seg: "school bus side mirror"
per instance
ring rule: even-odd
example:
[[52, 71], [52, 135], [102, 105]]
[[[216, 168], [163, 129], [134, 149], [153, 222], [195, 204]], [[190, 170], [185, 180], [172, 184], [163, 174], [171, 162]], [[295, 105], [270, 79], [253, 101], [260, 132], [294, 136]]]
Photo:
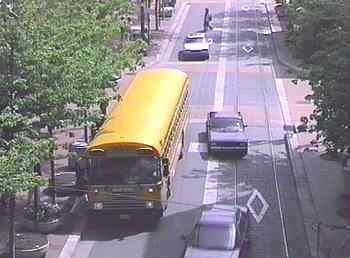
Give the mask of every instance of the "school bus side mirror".
[[164, 177], [168, 177], [170, 173], [169, 163], [169, 159], [168, 158], [164, 158], [162, 161], [163, 167], [163, 175]]

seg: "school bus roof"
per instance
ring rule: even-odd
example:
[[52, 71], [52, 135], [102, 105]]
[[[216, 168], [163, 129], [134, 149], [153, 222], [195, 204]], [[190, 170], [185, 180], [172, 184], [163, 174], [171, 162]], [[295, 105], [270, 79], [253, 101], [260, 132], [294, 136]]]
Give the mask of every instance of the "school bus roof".
[[142, 149], [151, 151], [157, 155], [161, 155], [163, 151], [169, 128], [170, 128], [179, 101], [186, 87], [188, 87], [188, 77], [184, 72], [173, 69], [149, 69], [138, 73], [127, 90], [121, 102], [116, 104], [97, 134], [88, 147], [88, 151], [92, 152], [96, 150], [112, 150], [116, 149], [129, 150], [135, 150]]

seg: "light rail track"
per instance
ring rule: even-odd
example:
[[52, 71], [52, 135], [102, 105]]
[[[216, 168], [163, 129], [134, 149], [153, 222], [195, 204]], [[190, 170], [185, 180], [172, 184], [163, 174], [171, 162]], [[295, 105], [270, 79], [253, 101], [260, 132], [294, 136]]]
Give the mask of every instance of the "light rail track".
[[278, 205], [278, 210], [280, 218], [281, 224], [281, 229], [283, 237], [284, 250], [286, 258], [290, 258], [289, 252], [289, 248], [288, 244], [286, 227], [285, 222], [285, 215], [282, 208], [281, 192], [278, 177], [278, 170], [274, 145], [272, 144], [273, 140], [271, 122], [270, 113], [269, 108], [267, 103], [268, 99], [265, 87], [263, 85], [263, 78], [262, 76], [263, 72], [261, 62], [262, 57], [261, 50], [261, 42], [264, 41], [260, 38], [259, 31], [259, 20], [258, 11], [259, 7], [264, 7], [257, 0], [253, 0], [254, 11], [254, 15], [256, 30], [256, 43], [258, 55], [257, 54], [258, 60], [258, 66], [259, 74], [258, 83], [264, 102], [263, 109], [264, 107], [266, 130], [269, 144], [268, 145], [272, 164], [272, 168], [274, 177], [274, 183]]

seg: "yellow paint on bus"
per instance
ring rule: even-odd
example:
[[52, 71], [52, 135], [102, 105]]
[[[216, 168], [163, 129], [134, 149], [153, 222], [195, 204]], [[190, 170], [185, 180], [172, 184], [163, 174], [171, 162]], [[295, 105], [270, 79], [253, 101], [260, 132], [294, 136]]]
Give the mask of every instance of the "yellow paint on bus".
[[116, 104], [95, 137], [90, 143], [88, 147], [89, 152], [96, 150], [109, 150], [122, 149], [129, 150], [146, 149], [151, 150], [156, 156], [162, 156], [166, 148], [166, 144], [178, 110], [181, 106], [179, 103], [188, 90], [189, 78], [184, 72], [173, 69], [150, 69], [138, 73], [126, 92], [121, 102]]

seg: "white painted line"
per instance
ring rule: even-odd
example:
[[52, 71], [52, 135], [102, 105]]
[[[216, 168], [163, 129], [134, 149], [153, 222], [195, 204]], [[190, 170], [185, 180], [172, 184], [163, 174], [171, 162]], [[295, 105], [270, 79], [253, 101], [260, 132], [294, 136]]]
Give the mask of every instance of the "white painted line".
[[[186, 2], [182, 4], [175, 18], [175, 20], [169, 31], [170, 34], [173, 35], [176, 28], [177, 28], [177, 24], [179, 23], [181, 17], [183, 17], [179, 14], [182, 14], [184, 9], [187, 4], [187, 2]], [[158, 54], [155, 62], [152, 63], [155, 63], [159, 61], [164, 60], [164, 58], [163, 58], [167, 51], [166, 51], [169, 45], [169, 40], [168, 38], [162, 42], [161, 50], [159, 54]]]
[[245, 52], [249, 54], [251, 52], [255, 49], [254, 48], [250, 46], [243, 46], [242, 48]]
[[226, 68], [225, 59], [224, 57], [220, 57], [218, 69], [217, 73], [216, 86], [215, 91], [214, 106], [214, 110], [216, 111], [220, 111], [223, 109], [224, 103], [224, 98], [225, 82]]
[[246, 12], [250, 10], [250, 7], [248, 6], [242, 6], [241, 9]]
[[[259, 191], [255, 189], [249, 199], [247, 203], [247, 206], [253, 216], [258, 224], [261, 222], [265, 214], [269, 207], [269, 205], [265, 199], [263, 197]], [[261, 202], [263, 206], [258, 214], [252, 206], [252, 205], [256, 198]]]
[[194, 153], [207, 152], [207, 144], [205, 143], [194, 142], [190, 143], [188, 151], [190, 153]]
[[[218, 169], [219, 163], [213, 160], [208, 160], [207, 167], [207, 171], [206, 176], [204, 193], [203, 200], [203, 204], [207, 204], [216, 203], [217, 199], [217, 177], [214, 172]], [[223, 108], [224, 100], [225, 74], [226, 76], [226, 57], [219, 57], [219, 65], [218, 69], [215, 89], [214, 106], [214, 110], [220, 110]], [[229, 26], [230, 21], [230, 17], [226, 15], [228, 14], [231, 7], [231, 0], [225, 0], [225, 8], [224, 12], [225, 14], [223, 27]], [[228, 33], [222, 33], [222, 38], [225, 39], [228, 37]], [[221, 44], [221, 48], [220, 52], [222, 53], [224, 48], [223, 44]]]
[[172, 36], [170, 42], [169, 41], [167, 45], [168, 45], [166, 49], [165, 54], [161, 60], [162, 61], [166, 61], [170, 59], [170, 56], [173, 51], [174, 48], [177, 41], [175, 38], [175, 37], [179, 35], [184, 22], [188, 14], [190, 7], [190, 5], [186, 4], [184, 8], [184, 10], [181, 15], [178, 22], [175, 23], [175, 30], [172, 34]]
[[80, 241], [80, 235], [69, 235], [63, 248], [60, 253], [59, 258], [71, 258], [73, 255], [78, 242]]
[[87, 258], [89, 257], [94, 245], [95, 245], [96, 241], [81, 241], [77, 247], [76, 251], [75, 251], [73, 256], [71, 257], [74, 258]]
[[236, 189], [237, 193], [237, 198], [241, 198], [246, 196], [250, 196], [253, 192], [256, 189], [254, 188], [250, 185], [245, 183], [246, 182], [242, 182], [237, 184], [236, 183], [237, 191]]
[[217, 175], [215, 175], [215, 171], [219, 168], [219, 164], [218, 161], [213, 160], [208, 162], [207, 167], [207, 173], [205, 185], [203, 201], [203, 204], [211, 204], [216, 203], [217, 199]]
[[[224, 103], [225, 78], [226, 74], [226, 62], [227, 58], [225, 56], [221, 56], [219, 59], [219, 64], [217, 74], [214, 102], [214, 109], [215, 111], [219, 111], [223, 109]], [[230, 18], [229, 16], [225, 16], [224, 18], [223, 27], [228, 27], [228, 26], [230, 22]], [[230, 2], [226, 1], [225, 4], [225, 12], [224, 10], [225, 15], [229, 12], [230, 8]], [[223, 53], [225, 48], [228, 46], [225, 44], [221, 44], [221, 48], [220, 52]], [[222, 37], [224, 42], [227, 36], [228, 37], [227, 33], [223, 33]]]
[[193, 118], [189, 120], [189, 123], [205, 123], [206, 121], [206, 119], [202, 118], [204, 119], [200, 118]]

